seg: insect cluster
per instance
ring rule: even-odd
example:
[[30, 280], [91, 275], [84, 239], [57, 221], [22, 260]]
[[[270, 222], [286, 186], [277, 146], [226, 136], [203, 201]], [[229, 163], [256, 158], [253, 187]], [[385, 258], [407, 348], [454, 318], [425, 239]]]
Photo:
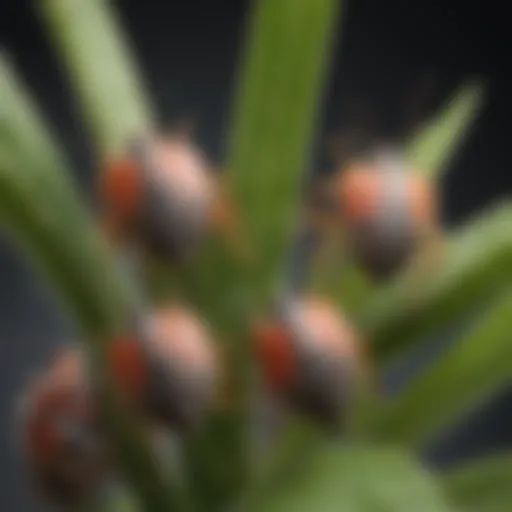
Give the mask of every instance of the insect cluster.
[[[204, 156], [186, 137], [151, 135], [137, 139], [124, 154], [109, 160], [103, 171], [99, 189], [105, 225], [110, 240], [121, 253], [136, 246], [138, 253], [172, 266], [187, 263], [211, 232], [221, 233], [229, 211], [218, 178]], [[121, 394], [132, 408], [155, 425], [163, 426], [183, 436], [200, 427], [215, 406], [217, 393], [224, 370], [212, 331], [202, 317], [184, 304], [175, 302], [147, 311], [137, 311], [132, 330], [109, 344], [107, 365]], [[288, 410], [312, 417], [322, 424], [339, 427], [346, 425], [352, 396], [359, 381], [366, 375], [360, 337], [343, 313], [327, 300], [309, 295], [300, 286], [252, 331], [252, 335], [263, 381], [273, 400]], [[27, 457], [42, 488], [54, 500], [79, 500], [102, 484], [113, 465], [107, 451], [96, 406], [94, 382], [88, 374], [85, 355], [71, 350], [47, 369], [29, 390], [28, 402], [23, 415]], [[388, 272], [404, 262], [423, 234], [435, 223], [434, 195], [430, 184], [417, 175], [407, 172], [395, 154], [379, 155], [356, 162], [337, 175], [329, 187], [327, 200], [334, 208], [334, 217], [347, 228], [352, 247], [360, 262], [374, 273]]]
[[[150, 256], [166, 264], [173, 265], [185, 262], [216, 224], [219, 210], [217, 203], [221, 195], [214, 175], [201, 153], [191, 142], [180, 136], [168, 137], [154, 136], [140, 139], [128, 147], [127, 154], [108, 162], [99, 187], [107, 235], [122, 255], [135, 246], [143, 256]], [[187, 433], [198, 427], [213, 406], [220, 375], [220, 365], [210, 329], [205, 321], [190, 308], [179, 303], [167, 303], [147, 312], [141, 309], [133, 312], [131, 331], [109, 343], [107, 363], [120, 394], [138, 414], [143, 415], [158, 428], [163, 425], [180, 433]], [[86, 355], [70, 349], [45, 371], [40, 379], [29, 388], [27, 402], [22, 416], [26, 456], [40, 488], [54, 501], [78, 502], [102, 486], [111, 466], [104, 450], [99, 448], [105, 445], [96, 403], [94, 379], [88, 373]]]

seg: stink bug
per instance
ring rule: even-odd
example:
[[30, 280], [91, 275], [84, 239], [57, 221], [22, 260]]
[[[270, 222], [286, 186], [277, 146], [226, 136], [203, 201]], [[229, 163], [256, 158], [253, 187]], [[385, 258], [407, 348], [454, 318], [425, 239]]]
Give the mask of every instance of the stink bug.
[[218, 382], [219, 366], [216, 354], [208, 328], [201, 320], [185, 308], [177, 305], [172, 305], [158, 310], [148, 319], [141, 335], [115, 341], [111, 344], [110, 361], [113, 373], [119, 387], [133, 402], [155, 418], [179, 429], [188, 430], [198, 426], [213, 404]]
[[333, 189], [337, 195], [339, 213], [347, 231], [348, 243], [358, 259], [376, 277], [384, 277], [391, 274], [403, 265], [409, 262], [411, 255], [437, 231], [438, 224], [437, 207], [437, 194], [434, 184], [423, 175], [407, 168], [399, 152], [384, 150], [376, 153], [349, 166], [337, 176]]
[[419, 77], [418, 84], [405, 99], [402, 109], [397, 109], [395, 127], [379, 128], [377, 118], [360, 101], [351, 105], [357, 107], [352, 124], [352, 129], [332, 138], [329, 145], [335, 172], [313, 190], [313, 201], [317, 201], [312, 209], [314, 214], [321, 219], [321, 231], [327, 224], [339, 231], [342, 224], [346, 244], [356, 258], [372, 276], [379, 278], [387, 277], [409, 262], [416, 250], [424, 247], [435, 248], [440, 238], [438, 211], [438, 194], [435, 183], [407, 163], [405, 155], [409, 133], [416, 129], [420, 119], [425, 115], [434, 90], [435, 78], [430, 72]]
[[329, 303], [314, 297], [290, 300], [274, 319], [258, 327], [255, 338], [257, 355], [260, 362], [265, 380], [269, 388], [287, 403], [300, 410], [328, 423], [338, 423], [344, 419], [351, 393], [362, 367], [358, 344], [354, 330], [339, 312]]
[[65, 351], [53, 363], [33, 384], [28, 391], [21, 416], [23, 436], [23, 448], [37, 487], [53, 502], [65, 504], [77, 503], [86, 499], [99, 489], [106, 475], [107, 465], [106, 451], [99, 430], [88, 384], [85, 374], [83, 360], [80, 353], [73, 351]]
[[150, 255], [169, 260], [182, 260], [190, 256], [210, 229], [231, 229], [229, 210], [226, 197], [210, 165], [202, 153], [192, 142], [188, 136], [176, 134], [167, 137], [152, 134], [134, 141], [124, 155], [109, 160], [102, 174], [100, 193], [105, 212], [107, 228], [110, 234], [122, 242], [138, 242]]

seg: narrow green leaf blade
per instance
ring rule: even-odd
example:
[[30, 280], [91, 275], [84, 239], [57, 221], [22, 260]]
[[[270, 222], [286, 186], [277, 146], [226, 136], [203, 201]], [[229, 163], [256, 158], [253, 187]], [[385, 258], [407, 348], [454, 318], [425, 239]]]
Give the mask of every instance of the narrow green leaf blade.
[[[13, 94], [0, 97], [0, 222], [40, 268], [44, 270], [81, 329], [81, 339], [87, 347], [92, 358], [92, 367], [98, 380], [100, 405], [113, 447], [123, 467], [125, 474], [141, 496], [146, 510], [164, 511], [181, 507], [181, 492], [169, 486], [159, 471], [141, 425], [121, 403], [108, 373], [105, 351], [110, 341], [126, 327], [127, 309], [130, 293], [116, 267], [116, 263], [84, 209], [77, 200], [71, 185], [65, 178], [64, 159], [57, 145], [53, 145], [44, 123], [32, 106], [15, 87], [10, 89], [2, 82], [2, 90]], [[0, 77], [8, 76], [11, 84], [16, 83], [15, 75], [2, 62], [0, 69]], [[28, 120], [33, 120], [32, 131], [24, 132]], [[39, 127], [46, 133], [38, 133]]]
[[[2, 170], [5, 190], [11, 189], [31, 203], [21, 205], [20, 217], [27, 208], [33, 218], [34, 226], [28, 226], [35, 237], [35, 230], [41, 230], [41, 237], [38, 242], [47, 247], [43, 252], [55, 262], [48, 267], [56, 272], [53, 277], [57, 279], [57, 289], [63, 293], [64, 302], [68, 309], [94, 337], [98, 333], [104, 335], [118, 328], [124, 314], [126, 291], [122, 288], [119, 276], [111, 271], [115, 261], [100, 241], [100, 236], [85, 208], [81, 205], [68, 173], [66, 159], [56, 142], [51, 129], [44, 122], [22, 81], [5, 58], [0, 60], [0, 82], [2, 93], [0, 100], [0, 150], [7, 162]], [[92, 274], [99, 280], [93, 287]]]
[[476, 460], [450, 470], [444, 477], [444, 488], [447, 496], [460, 512], [501, 512], [512, 509], [512, 453], [503, 453]]
[[136, 69], [128, 46], [110, 0], [43, 0], [37, 3], [50, 36], [56, 44], [70, 77], [79, 99], [99, 155], [122, 149], [128, 138], [137, 135], [147, 127], [153, 115], [148, 99], [145, 95], [142, 81]]
[[277, 276], [282, 269], [283, 259], [290, 247], [291, 237], [295, 229], [301, 189], [311, 154], [312, 139], [317, 119], [319, 105], [329, 59], [330, 45], [338, 17], [338, 0], [285, 0], [277, 2], [270, 0], [260, 0], [256, 5], [234, 112], [234, 121], [231, 132], [228, 166], [243, 220], [256, 255], [255, 282], [259, 288], [275, 287]]
[[432, 120], [424, 127], [410, 137], [406, 150], [406, 155], [413, 167], [427, 174], [434, 176], [444, 171], [461, 147], [483, 104], [484, 96], [484, 85], [478, 82], [471, 82], [463, 85], [450, 99], [447, 106]]
[[[48, 165], [53, 167], [53, 173], [40, 173], [34, 177], [34, 186], [43, 185], [48, 180], [54, 180], [53, 186], [69, 192], [72, 178], [64, 171], [68, 163], [64, 161], [64, 156], [57, 150], [56, 139], [49, 126], [43, 123], [37, 107], [31, 96], [27, 90], [10, 57], [6, 53], [0, 52], [0, 87], [1, 92], [0, 115], [0, 139], [2, 144], [23, 154], [26, 145], [36, 149], [39, 154], [44, 154]], [[76, 194], [68, 194], [67, 199], [73, 202]], [[34, 157], [27, 154], [26, 158]]]
[[409, 445], [420, 446], [430, 440], [444, 428], [487, 398], [492, 393], [512, 380], [512, 339], [510, 333], [510, 320], [512, 316], [512, 289], [509, 285], [508, 291], [501, 297], [493, 302], [488, 311], [477, 322], [473, 329], [445, 353], [440, 361], [436, 363], [404, 391], [387, 409], [371, 429], [384, 439], [403, 442]]
[[472, 222], [468, 222], [463, 230], [448, 239], [442, 260], [436, 270], [420, 277], [413, 271], [406, 273], [377, 293], [364, 308], [360, 316], [360, 324], [372, 346], [376, 358], [383, 360], [396, 355], [403, 349], [457, 320], [460, 316], [510, 286], [512, 282], [512, 229], [512, 204], [505, 203], [492, 208]]

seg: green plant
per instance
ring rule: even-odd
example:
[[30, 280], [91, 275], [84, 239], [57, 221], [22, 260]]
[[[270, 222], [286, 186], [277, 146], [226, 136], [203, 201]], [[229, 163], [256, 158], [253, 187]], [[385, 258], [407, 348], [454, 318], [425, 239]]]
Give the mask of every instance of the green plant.
[[[94, 507], [110, 510], [228, 510], [380, 510], [458, 510], [459, 505], [486, 512], [492, 504], [506, 499], [508, 462], [446, 478], [428, 473], [415, 456], [415, 449], [510, 378], [512, 371], [512, 346], [507, 339], [511, 300], [512, 208], [508, 203], [484, 215], [447, 239], [440, 262], [434, 267], [412, 265], [388, 284], [378, 287], [366, 281], [359, 268], [329, 268], [329, 282], [319, 278], [319, 288], [350, 312], [373, 351], [376, 368], [472, 311], [477, 311], [475, 323], [456, 345], [396, 398], [386, 400], [370, 388], [358, 394], [353, 425], [342, 439], [334, 438], [319, 427], [295, 416], [285, 423], [270, 450], [260, 453], [251, 436], [252, 392], [258, 385], [254, 370], [250, 326], [256, 315], [265, 314], [279, 289], [292, 247], [300, 213], [301, 186], [308, 166], [315, 123], [340, 7], [336, 0], [260, 0], [254, 3], [234, 108], [227, 163], [227, 180], [238, 205], [237, 216], [251, 247], [251, 261], [238, 258], [219, 237], [210, 237], [195, 261], [181, 269], [158, 265], [147, 268], [146, 285], [157, 301], [170, 295], [189, 301], [208, 319], [222, 343], [229, 379], [226, 391], [228, 406], [213, 414], [200, 432], [180, 437], [179, 471], [163, 472], [153, 455], [143, 422], [123, 401], [109, 371], [107, 353], [114, 340], [127, 332], [137, 293], [118, 269], [115, 253], [104, 242], [88, 212], [83, 208], [69, 179], [70, 166], [6, 58], [0, 62], [1, 93], [0, 144], [0, 212], [3, 225], [45, 271], [75, 320], [100, 387], [101, 411], [130, 497], [105, 496]], [[99, 169], [131, 139], [153, 125], [153, 110], [124, 45], [115, 15], [107, 0], [43, 0], [40, 4], [41, 15], [64, 59], [87, 123]], [[454, 101], [430, 125], [410, 138], [408, 157], [432, 176], [442, 171], [474, 116], [482, 92], [477, 86], [458, 91]], [[478, 500], [468, 503], [464, 492], [479, 487]]]

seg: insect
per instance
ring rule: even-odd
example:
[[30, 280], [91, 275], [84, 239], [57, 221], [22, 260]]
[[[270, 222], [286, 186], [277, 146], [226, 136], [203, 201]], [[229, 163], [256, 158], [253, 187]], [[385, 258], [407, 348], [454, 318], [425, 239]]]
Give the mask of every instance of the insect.
[[176, 132], [166, 137], [159, 134], [151, 134], [134, 140], [124, 154], [109, 160], [103, 171], [100, 183], [100, 194], [108, 232], [115, 240], [123, 242], [134, 242], [143, 248], [147, 254], [166, 260], [181, 261], [192, 256], [207, 233], [216, 230], [230, 236], [234, 233], [234, 219], [226, 188], [220, 184], [220, 179], [216, 177], [212, 167], [187, 133]]
[[320, 298], [308, 296], [300, 299], [291, 299], [275, 317], [257, 327], [255, 334], [256, 351], [267, 387], [282, 400], [298, 410], [316, 417], [320, 421], [332, 424], [341, 424], [345, 418], [352, 391], [363, 367], [356, 334], [343, 315], [328, 302]]
[[376, 150], [365, 158], [361, 158], [350, 165], [336, 177], [332, 188], [337, 196], [338, 205], [337, 210], [346, 230], [348, 244], [358, 260], [375, 277], [387, 277], [409, 262], [412, 255], [423, 245], [433, 238], [438, 229], [438, 194], [434, 183], [420, 173], [415, 172], [407, 167], [401, 153], [392, 149], [384, 148]]
[[319, 179], [314, 189], [311, 210], [321, 219], [316, 225], [343, 228], [346, 246], [367, 271], [376, 278], [386, 278], [408, 263], [417, 250], [436, 245], [440, 238], [439, 209], [439, 196], [436, 184], [408, 163], [405, 156], [406, 135], [418, 121], [419, 103], [424, 103], [426, 94], [433, 85], [432, 77], [427, 76], [422, 79], [404, 108], [406, 116], [398, 133], [384, 137], [379, 132], [365, 109], [360, 106], [356, 117], [364, 124], [357, 129], [331, 141], [331, 152], [335, 161], [335, 172], [325, 179]]
[[28, 390], [21, 416], [21, 423], [23, 435], [23, 446], [28, 464], [38, 489], [53, 502], [65, 504], [78, 503], [91, 496], [102, 485], [108, 469], [106, 450], [99, 430], [81, 353], [74, 350], [67, 350], [58, 356], [46, 371], [39, 376]]
[[147, 319], [146, 326], [141, 334], [118, 340], [111, 344], [110, 355], [110, 362], [113, 374], [119, 387], [131, 401], [153, 417], [177, 429], [186, 430], [193, 429], [199, 425], [212, 406], [216, 396], [219, 373], [219, 362], [208, 327], [202, 320], [183, 306], [173, 304], [159, 309]]

